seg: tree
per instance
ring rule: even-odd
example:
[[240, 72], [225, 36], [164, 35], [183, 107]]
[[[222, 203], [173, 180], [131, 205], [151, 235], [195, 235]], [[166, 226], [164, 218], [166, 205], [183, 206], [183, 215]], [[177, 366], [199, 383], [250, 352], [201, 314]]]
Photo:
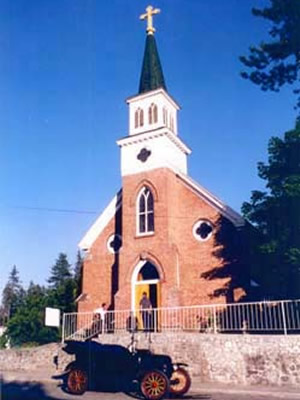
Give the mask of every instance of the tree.
[[0, 326], [1, 326], [5, 325], [7, 317], [5, 309], [2, 304], [0, 307]]
[[[250, 73], [244, 71], [240, 74], [245, 78], [260, 86], [262, 90], [267, 90], [278, 91], [285, 84], [290, 84], [295, 86], [294, 93], [299, 94], [300, 88], [296, 86], [299, 82], [300, 72], [300, 0], [271, 0], [270, 6], [263, 9], [252, 8], [252, 12], [255, 16], [263, 18], [273, 23], [269, 32], [271, 39], [269, 42], [261, 42], [258, 47], [250, 46], [250, 55], [247, 57], [243, 56], [239, 58], [245, 66], [252, 70]], [[297, 103], [297, 107], [300, 108], [300, 97], [298, 97]]]
[[48, 282], [52, 288], [57, 288], [67, 280], [71, 278], [72, 276], [71, 270], [71, 266], [68, 261], [67, 259], [67, 255], [63, 253], [59, 253], [59, 255], [56, 261], [51, 270], [51, 275], [49, 279], [48, 278]]
[[300, 121], [298, 121], [294, 130], [286, 132], [283, 139], [276, 137], [270, 138], [268, 150], [269, 154], [268, 164], [258, 163], [258, 176], [266, 181], [267, 192], [253, 191], [250, 202], [244, 203], [242, 209], [244, 214], [257, 228], [260, 234], [260, 239], [258, 243], [255, 263], [261, 267], [256, 270], [260, 271], [259, 282], [264, 288], [266, 296], [273, 298], [300, 298], [300, 292]]
[[6, 285], [3, 290], [2, 297], [2, 304], [6, 318], [9, 319], [15, 313], [17, 309], [22, 303], [24, 295], [24, 290], [20, 281], [19, 272], [14, 264], [10, 273], [8, 281]]
[[23, 304], [19, 307], [14, 315], [10, 320], [7, 326], [7, 331], [6, 333], [12, 346], [18, 346], [26, 344], [43, 344], [59, 340], [59, 333], [57, 329], [44, 326], [44, 316], [45, 308], [48, 304], [48, 298], [47, 291], [44, 287], [35, 284], [31, 282], [25, 295]]
[[54, 265], [51, 270], [51, 275], [48, 280], [49, 286], [49, 306], [54, 307], [60, 308], [61, 312], [70, 312], [75, 311], [75, 302], [74, 304], [76, 293], [76, 283], [74, 278], [71, 272], [71, 266], [68, 261], [66, 254], [60, 253]]

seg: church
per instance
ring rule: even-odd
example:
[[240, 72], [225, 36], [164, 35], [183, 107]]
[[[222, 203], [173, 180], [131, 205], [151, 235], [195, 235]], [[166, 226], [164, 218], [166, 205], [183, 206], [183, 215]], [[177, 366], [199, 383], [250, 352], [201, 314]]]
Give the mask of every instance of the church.
[[83, 270], [82, 292], [77, 302], [79, 312], [92, 311], [103, 303], [107, 304], [110, 310], [138, 310], [143, 292], [147, 293], [153, 308], [186, 306], [237, 301], [244, 293], [241, 276], [245, 276], [244, 265], [241, 260], [243, 251], [242, 233], [246, 222], [240, 215], [188, 176], [188, 158], [191, 150], [180, 137], [177, 117], [180, 107], [167, 89], [154, 34], [153, 16], [161, 11], [149, 6], [141, 17], [147, 21], [146, 40], [138, 93], [127, 99], [129, 114], [129, 134], [116, 142], [120, 149], [122, 187], [80, 241], [79, 247], [85, 254]]

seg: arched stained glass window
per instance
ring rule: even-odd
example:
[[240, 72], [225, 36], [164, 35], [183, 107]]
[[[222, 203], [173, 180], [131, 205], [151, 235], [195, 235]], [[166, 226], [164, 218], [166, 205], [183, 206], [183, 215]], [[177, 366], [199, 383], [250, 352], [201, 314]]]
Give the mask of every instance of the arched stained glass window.
[[138, 233], [142, 234], [146, 233], [150, 233], [154, 232], [154, 202], [153, 195], [151, 191], [148, 187], [143, 187], [139, 194], [137, 201], [137, 214]]

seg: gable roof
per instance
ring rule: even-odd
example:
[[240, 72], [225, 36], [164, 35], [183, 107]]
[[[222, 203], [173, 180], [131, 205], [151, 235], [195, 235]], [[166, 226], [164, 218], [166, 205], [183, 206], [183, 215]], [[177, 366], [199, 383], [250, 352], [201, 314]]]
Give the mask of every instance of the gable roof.
[[[244, 226], [245, 220], [242, 216], [231, 208], [210, 192], [188, 176], [177, 171], [176, 175], [182, 182], [200, 198], [215, 209], [222, 215], [234, 224], [234, 226], [239, 227]], [[122, 188], [115, 196], [89, 229], [79, 243], [79, 248], [82, 250], [89, 250], [92, 245], [102, 232], [109, 222], [120, 208], [122, 204]]]
[[108, 205], [100, 215], [89, 229], [81, 240], [78, 245], [81, 250], [88, 250], [92, 246], [94, 242], [98, 237], [107, 225], [111, 219], [115, 216], [116, 212], [120, 209], [122, 202], [122, 188], [113, 198]]
[[245, 223], [245, 219], [238, 213], [202, 186], [188, 176], [180, 172], [177, 172], [176, 175], [179, 179], [197, 195], [208, 204], [215, 208], [219, 212], [230, 221], [237, 227], [242, 227]]

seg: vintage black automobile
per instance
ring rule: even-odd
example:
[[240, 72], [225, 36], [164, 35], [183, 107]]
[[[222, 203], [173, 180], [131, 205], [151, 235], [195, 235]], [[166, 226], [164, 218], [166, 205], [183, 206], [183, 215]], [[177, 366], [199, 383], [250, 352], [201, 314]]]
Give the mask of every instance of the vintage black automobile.
[[118, 345], [107, 345], [91, 340], [86, 342], [72, 341], [66, 341], [64, 349], [67, 353], [75, 355], [75, 360], [66, 367], [66, 389], [69, 393], [76, 394], [83, 394], [86, 390], [121, 391], [130, 393], [141, 393], [146, 399], [153, 400], [158, 400], [163, 398], [169, 393], [173, 395], [182, 395], [188, 391], [191, 384], [191, 380], [189, 375], [185, 368], [186, 364], [173, 363], [170, 357], [166, 355], [157, 355], [148, 350], [141, 350], [130, 351], [125, 347]]

